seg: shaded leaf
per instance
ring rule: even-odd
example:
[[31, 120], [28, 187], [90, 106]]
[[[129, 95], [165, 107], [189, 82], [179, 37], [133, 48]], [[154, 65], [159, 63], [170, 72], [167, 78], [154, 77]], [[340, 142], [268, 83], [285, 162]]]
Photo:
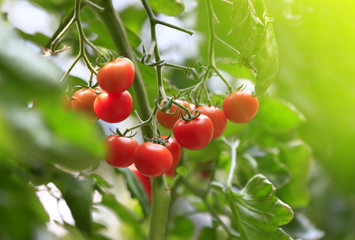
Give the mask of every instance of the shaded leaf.
[[4, 156], [2, 152], [0, 152], [0, 226], [0, 239], [33, 239], [28, 236], [34, 236], [42, 229], [44, 229], [49, 218], [45, 210], [36, 195], [35, 190], [21, 175], [17, 174], [19, 170], [16, 165], [7, 164], [11, 160], [7, 160], [8, 156]]
[[308, 183], [310, 171], [311, 157], [311, 153], [309, 148], [306, 144], [301, 141], [292, 141], [280, 147], [280, 160], [285, 163], [288, 168], [290, 172], [292, 177], [289, 183], [284, 186], [277, 191], [278, 195], [281, 199], [289, 204], [294, 208], [305, 207], [309, 202]]
[[240, 54], [240, 63], [250, 69], [256, 72], [256, 84], [255, 88], [256, 92], [259, 96], [265, 93], [278, 71], [279, 63], [278, 49], [271, 22], [271, 20], [268, 16], [266, 8], [263, 0], [234, 0], [233, 9], [233, 20], [232, 33], [236, 38], [236, 47]]
[[144, 234], [142, 230], [141, 224], [137, 218], [133, 213], [120, 203], [117, 201], [114, 195], [109, 193], [104, 193], [106, 194], [102, 194], [102, 199], [101, 204], [105, 206], [114, 211], [117, 216], [122, 220], [122, 223], [128, 226], [133, 229], [135, 234], [137, 238], [135, 239], [144, 239]]
[[69, 208], [75, 221], [75, 226], [84, 233], [86, 233], [89, 237], [92, 233], [92, 221], [91, 212], [93, 192], [92, 187], [91, 181], [86, 179], [80, 180], [76, 178], [69, 174], [63, 172], [61, 173], [58, 172], [54, 177], [53, 181], [60, 191]]
[[122, 169], [117, 169], [117, 171], [123, 174], [126, 181], [127, 189], [128, 189], [130, 193], [132, 198], [136, 198], [139, 202], [142, 208], [144, 214], [146, 217], [149, 213], [150, 209], [150, 205], [147, 196], [147, 194], [144, 189], [142, 185], [136, 176], [127, 168], [120, 168]]
[[[238, 159], [238, 173], [244, 174], [244, 181], [248, 181], [252, 177], [258, 173], [265, 175], [273, 184], [277, 188], [281, 187], [290, 181], [290, 175], [286, 166], [279, 160], [279, 155], [271, 153], [261, 152], [261, 155], [253, 155], [253, 151], [249, 149], [249, 153], [245, 153], [242, 157]], [[241, 176], [238, 174], [239, 178]]]
[[192, 237], [194, 233], [194, 225], [192, 222], [192, 221], [185, 217], [181, 216], [177, 216], [173, 221], [172, 228], [169, 233], [169, 235], [174, 235], [179, 237], [179, 239], [188, 239]]
[[267, 130], [273, 133], [283, 133], [288, 132], [297, 128], [300, 124], [304, 122], [304, 118], [302, 114], [291, 104], [271, 97], [268, 97], [261, 100], [259, 110], [255, 118], [256, 121]]
[[293, 212], [291, 208], [280, 200], [275, 195], [275, 187], [262, 175], [258, 174], [251, 178], [244, 188], [238, 193], [227, 191], [226, 193], [229, 200], [232, 211], [238, 226], [238, 229], [241, 235], [241, 239], [250, 240], [289, 240], [293, 239], [285, 233], [279, 226], [284, 225], [291, 221], [293, 217]]
[[320, 239], [324, 236], [324, 232], [316, 228], [309, 220], [306, 216], [301, 213], [296, 213], [294, 218], [289, 224], [282, 228], [289, 234], [296, 239], [309, 240], [316, 240]]

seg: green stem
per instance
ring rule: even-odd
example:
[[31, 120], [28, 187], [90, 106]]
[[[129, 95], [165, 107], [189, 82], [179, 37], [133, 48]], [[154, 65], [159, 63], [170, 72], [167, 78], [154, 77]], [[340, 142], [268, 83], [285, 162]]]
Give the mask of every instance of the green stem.
[[151, 240], [164, 240], [165, 238], [168, 219], [168, 216], [170, 204], [170, 191], [169, 191], [165, 181], [165, 178], [163, 176], [159, 177], [151, 178], [153, 183], [152, 190], [152, 203], [150, 219], [150, 227], [148, 239]]
[[[95, 3], [105, 9], [102, 11], [96, 11], [98, 16], [99, 16], [108, 30], [113, 42], [120, 54], [130, 59], [136, 67], [135, 79], [132, 86], [137, 110], [140, 116], [143, 120], [147, 120], [151, 114], [151, 109], [149, 105], [149, 100], [145, 88], [142, 76], [137, 65], [137, 63], [132, 53], [124, 26], [120, 18], [116, 13], [112, 5], [112, 2], [107, 0], [95, 0]], [[144, 136], [151, 137], [153, 136], [153, 133], [148, 125], [142, 127], [142, 132]]]

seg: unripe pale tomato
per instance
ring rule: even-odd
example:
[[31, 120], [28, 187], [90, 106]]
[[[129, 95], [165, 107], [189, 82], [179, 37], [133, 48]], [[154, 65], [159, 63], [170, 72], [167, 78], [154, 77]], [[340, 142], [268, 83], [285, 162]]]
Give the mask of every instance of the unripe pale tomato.
[[118, 58], [114, 60], [105, 64], [98, 72], [97, 77], [97, 81], [100, 87], [107, 92], [115, 94], [121, 93], [129, 88], [132, 84], [134, 80], [135, 74], [134, 66], [132, 62], [127, 58]]
[[220, 109], [216, 107], [212, 106], [203, 106], [196, 108], [201, 111], [201, 113], [205, 115], [210, 118], [213, 124], [214, 128], [214, 132], [212, 138], [213, 139], [214, 139], [220, 136], [224, 131], [226, 127], [227, 121], [227, 119], [223, 111]]
[[135, 139], [127, 137], [123, 137], [118, 135], [110, 135], [105, 138], [104, 142], [106, 147], [106, 154], [105, 159], [107, 163], [114, 167], [121, 168], [127, 167], [133, 164], [133, 159], [135, 151], [139, 145], [137, 141]]
[[259, 105], [258, 100], [256, 97], [254, 97], [249, 93], [241, 91], [235, 91], [226, 97], [223, 103], [223, 111], [226, 115], [227, 119], [235, 123], [240, 123], [238, 124], [246, 123], [252, 120], [256, 115], [257, 114]]
[[182, 120], [184, 119], [179, 119], [174, 126], [173, 132], [176, 140], [183, 147], [187, 149], [194, 150], [202, 149], [204, 147], [208, 145], [212, 138], [214, 129], [213, 128], [213, 124], [211, 120], [205, 115], [201, 114], [200, 116], [192, 120], [188, 121]]
[[129, 91], [125, 91], [120, 94], [112, 94], [105, 92], [101, 93], [96, 99], [94, 103], [94, 110], [98, 117], [104, 121], [111, 123], [115, 123], [120, 122], [126, 119], [130, 114], [132, 110], [133, 106], [133, 101]]
[[146, 176], [153, 177], [161, 176], [171, 167], [173, 162], [173, 158], [171, 153], [166, 147], [162, 145], [149, 142], [145, 142], [138, 147], [134, 155], [134, 163], [139, 172]]
[[[174, 113], [176, 114], [170, 115], [165, 113], [160, 110], [158, 110], [157, 115], [157, 119], [158, 121], [164, 128], [169, 129], [173, 129], [174, 125], [180, 117], [179, 113], [180, 115], [181, 110], [180, 107], [177, 111], [178, 106], [174, 104], [173, 103], [169, 111], [167, 112], [172, 113], [176, 112]], [[190, 103], [187, 102], [182, 100], [175, 100], [175, 101], [191, 110]], [[160, 105], [163, 106], [163, 103]]]
[[100, 89], [84, 88], [77, 91], [76, 91], [72, 97], [71, 105], [73, 110], [76, 114], [81, 115], [85, 117], [89, 120], [94, 121], [98, 120], [98, 117], [95, 112], [94, 109], [93, 105], [96, 98], [101, 90]]

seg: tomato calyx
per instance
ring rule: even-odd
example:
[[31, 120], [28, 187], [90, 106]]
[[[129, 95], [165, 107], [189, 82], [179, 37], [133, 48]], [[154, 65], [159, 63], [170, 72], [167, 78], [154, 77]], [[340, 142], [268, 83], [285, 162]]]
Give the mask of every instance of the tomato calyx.
[[185, 121], [190, 121], [197, 118], [201, 115], [201, 111], [197, 109], [193, 109], [195, 110], [192, 110], [190, 114], [185, 116], [180, 112], [180, 118], [181, 118]]
[[126, 131], [122, 133], [117, 127], [115, 130], [115, 131], [110, 128], [111, 133], [115, 135], [122, 136], [120, 137], [132, 138], [136, 136], [137, 132], [129, 131], [128, 132]]

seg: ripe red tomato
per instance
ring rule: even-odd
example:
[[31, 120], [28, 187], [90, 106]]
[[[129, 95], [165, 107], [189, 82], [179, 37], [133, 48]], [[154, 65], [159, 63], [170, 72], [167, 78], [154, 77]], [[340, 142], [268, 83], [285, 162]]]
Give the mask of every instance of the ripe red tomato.
[[138, 179], [142, 185], [146, 192], [148, 196], [149, 201], [151, 201], [151, 184], [150, 177], [144, 176], [146, 175], [141, 174], [135, 166], [133, 163], [129, 168], [135, 175]]
[[[163, 112], [160, 110], [158, 110], [157, 115], [157, 119], [158, 121], [164, 128], [169, 129], [173, 129], [174, 125], [179, 118], [181, 117], [179, 115], [181, 111], [180, 107], [177, 111], [178, 106], [174, 104], [172, 104], [171, 109], [170, 107], [169, 113], [174, 113], [176, 110], [176, 113], [172, 115], [167, 114]], [[175, 100], [175, 101], [191, 110], [190, 103], [187, 102], [182, 100]], [[163, 103], [161, 103], [161, 106], [163, 106]]]
[[94, 108], [95, 112], [99, 118], [107, 122], [111, 123], [115, 123], [120, 122], [126, 119], [130, 114], [132, 110], [133, 106], [133, 101], [129, 91], [125, 91], [120, 94], [112, 94], [105, 92], [101, 93], [96, 99], [94, 103]]
[[137, 141], [136, 140], [132, 138], [124, 137], [117, 135], [110, 135], [105, 138], [104, 142], [106, 147], [106, 154], [105, 159], [107, 163], [114, 167], [121, 168], [127, 167], [133, 164], [133, 158], [135, 151], [139, 145]]
[[186, 149], [195, 150], [201, 149], [207, 145], [211, 141], [213, 134], [214, 129], [213, 128], [213, 124], [211, 120], [205, 115], [201, 114], [200, 116], [192, 120], [188, 121], [182, 120], [184, 119], [179, 119], [174, 126], [173, 131], [175, 138], [180, 145]]
[[98, 117], [95, 112], [94, 109], [93, 105], [96, 98], [101, 90], [100, 89], [84, 88], [77, 91], [76, 91], [72, 97], [71, 105], [73, 110], [76, 114], [81, 115], [92, 121], [94, 121], [98, 120]]
[[163, 175], [171, 166], [173, 162], [173, 158], [171, 153], [166, 147], [162, 145], [149, 142], [145, 142], [138, 147], [134, 155], [134, 163], [136, 167], [143, 175], [151, 177], [155, 177]]
[[225, 114], [228, 120], [232, 121], [232, 122], [241, 124], [244, 123], [251, 121], [256, 115], [257, 114], [259, 105], [258, 100], [256, 97], [254, 97], [249, 93], [241, 91], [236, 91], [226, 97], [223, 103], [223, 111]]
[[202, 114], [203, 114], [210, 118], [213, 123], [214, 128], [214, 132], [212, 138], [213, 139], [214, 139], [220, 136], [224, 131], [226, 127], [227, 121], [227, 119], [223, 111], [220, 109], [216, 107], [212, 106], [202, 106], [197, 108], [200, 110]]
[[105, 64], [98, 72], [97, 77], [97, 81], [100, 87], [107, 92], [117, 94], [122, 92], [128, 89], [132, 85], [135, 75], [135, 71], [133, 63], [127, 58], [119, 58]]
[[[166, 143], [166, 147], [171, 153], [173, 158], [173, 162], [171, 167], [170, 167], [166, 173], [169, 176], [173, 177], [175, 174], [175, 169], [180, 159], [181, 155], [181, 148], [179, 143], [172, 137], [170, 137]], [[165, 139], [169, 136], [161, 136], [162, 139]]]

